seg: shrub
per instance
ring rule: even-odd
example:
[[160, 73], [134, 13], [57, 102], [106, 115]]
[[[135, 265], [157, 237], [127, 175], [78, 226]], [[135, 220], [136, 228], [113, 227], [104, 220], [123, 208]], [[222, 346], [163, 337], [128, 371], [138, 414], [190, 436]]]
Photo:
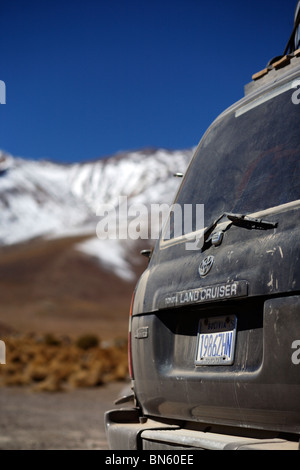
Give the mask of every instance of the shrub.
[[98, 337], [96, 335], [90, 334], [86, 334], [79, 337], [76, 342], [76, 346], [81, 349], [86, 350], [90, 349], [91, 348], [98, 347], [99, 343]]
[[44, 336], [44, 341], [46, 345], [51, 346], [59, 346], [61, 343], [61, 341], [55, 337], [52, 333], [49, 333]]

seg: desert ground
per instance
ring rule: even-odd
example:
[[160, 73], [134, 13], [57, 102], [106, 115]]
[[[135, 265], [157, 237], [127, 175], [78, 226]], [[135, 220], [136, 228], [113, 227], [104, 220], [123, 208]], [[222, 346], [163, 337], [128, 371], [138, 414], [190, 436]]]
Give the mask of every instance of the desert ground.
[[[94, 259], [86, 257], [74, 248], [83, 237], [46, 240], [37, 239], [29, 243], [0, 249], [0, 339], [6, 342], [6, 364], [0, 365], [0, 450], [108, 449], [104, 429], [104, 411], [115, 407], [114, 401], [128, 385], [127, 342], [128, 322], [130, 302], [135, 283], [122, 280], [98, 264]], [[143, 257], [136, 262], [137, 277], [146, 267]]]
[[47, 393], [37, 393], [27, 388], [13, 387], [0, 388], [0, 450], [109, 450], [104, 428], [104, 415], [105, 411], [116, 407], [113, 402], [121, 393], [125, 385], [119, 382], [113, 382], [102, 387], [77, 389], [64, 393], [59, 392]]

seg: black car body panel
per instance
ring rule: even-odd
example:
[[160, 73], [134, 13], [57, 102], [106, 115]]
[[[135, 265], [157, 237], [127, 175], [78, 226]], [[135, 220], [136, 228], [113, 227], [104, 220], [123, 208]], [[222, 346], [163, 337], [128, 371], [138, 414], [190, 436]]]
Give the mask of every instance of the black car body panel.
[[[265, 432], [272, 438], [288, 433], [292, 440], [298, 441], [300, 432], [300, 361], [293, 361], [294, 347], [300, 346], [300, 271], [299, 267], [300, 173], [300, 106], [297, 100], [297, 91], [300, 84], [300, 53], [296, 51], [286, 59], [284, 67], [271, 66], [264, 76], [246, 87], [246, 96], [218, 117], [201, 140], [174, 202], [178, 206], [204, 204], [204, 227], [178, 236], [174, 233], [171, 213], [168, 236], [163, 232], [155, 246], [148, 266], [136, 285], [130, 320], [130, 361], [136, 408], [132, 415], [138, 412], [140, 420], [135, 439], [148, 448], [141, 436], [149, 421], [151, 430], [146, 434], [155, 440], [152, 427], [167, 430], [169, 426], [201, 433], [204, 426], [219, 427], [236, 431], [234, 436], [250, 428], [255, 439]], [[107, 414], [108, 436], [112, 436], [113, 422]], [[157, 437], [156, 448], [169, 448], [161, 443], [162, 437]], [[187, 445], [180, 437], [177, 445]], [[187, 249], [187, 243], [194, 243], [193, 249]], [[186, 435], [176, 430], [178, 436]]]

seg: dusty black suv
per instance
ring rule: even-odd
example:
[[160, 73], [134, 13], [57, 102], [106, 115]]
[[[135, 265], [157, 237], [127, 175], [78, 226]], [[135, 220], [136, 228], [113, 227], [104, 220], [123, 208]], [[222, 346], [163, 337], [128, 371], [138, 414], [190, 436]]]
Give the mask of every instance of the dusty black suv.
[[[184, 177], [175, 201], [177, 206], [204, 204], [204, 227], [179, 236], [171, 229], [167, 238], [164, 231], [153, 250], [149, 264], [137, 284], [131, 308], [129, 352], [133, 397], [132, 407], [113, 409], [104, 415], [110, 449], [298, 449], [300, 429], [300, 261], [299, 223], [300, 217], [300, 77], [299, 4], [295, 19], [295, 27], [283, 55], [274, 59], [246, 85], [244, 98], [222, 113], [209, 128], [201, 140]], [[194, 249], [187, 249], [187, 243], [193, 241]]]

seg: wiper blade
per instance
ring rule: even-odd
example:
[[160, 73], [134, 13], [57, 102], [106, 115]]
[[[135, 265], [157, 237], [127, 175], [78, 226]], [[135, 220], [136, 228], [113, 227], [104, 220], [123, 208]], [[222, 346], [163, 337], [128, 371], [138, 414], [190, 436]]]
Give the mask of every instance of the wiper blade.
[[249, 229], [265, 230], [275, 228], [279, 225], [277, 222], [271, 222], [266, 220], [249, 217], [249, 216], [242, 214], [225, 213], [224, 215], [236, 225], [245, 227]]
[[275, 228], [278, 226], [278, 222], [272, 222], [261, 219], [253, 218], [247, 215], [243, 214], [238, 214], [225, 212], [217, 218], [211, 225], [206, 228], [204, 232], [203, 245], [204, 245], [220, 221], [223, 217], [227, 217], [233, 224], [250, 229], [265, 230]]

